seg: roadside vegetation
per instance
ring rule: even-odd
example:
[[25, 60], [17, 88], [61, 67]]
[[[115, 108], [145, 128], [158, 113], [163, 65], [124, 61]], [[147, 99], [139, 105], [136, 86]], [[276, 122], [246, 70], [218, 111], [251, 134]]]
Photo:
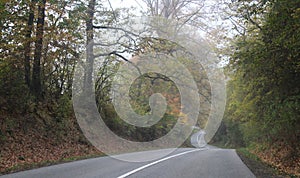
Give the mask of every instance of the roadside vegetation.
[[215, 142], [218, 142], [225, 146], [236, 147], [247, 147], [250, 152], [258, 157], [259, 159], [281, 171], [299, 176], [300, 174], [300, 121], [300, 112], [299, 108], [300, 96], [300, 45], [299, 41], [300, 37], [300, 1], [275, 0], [277, 1], [265, 1], [245, 2], [241, 4], [237, 10], [241, 16], [240, 20], [247, 25], [241, 29], [240, 34], [235, 37], [230, 46], [231, 50], [230, 59], [229, 63], [226, 69], [229, 80], [227, 84], [227, 107], [223, 122], [215, 138]]
[[245, 148], [236, 149], [239, 156], [241, 159], [253, 173], [257, 178], [263, 178], [267, 177], [274, 178], [296, 177], [295, 175], [285, 173], [275, 168], [277, 167], [273, 167], [268, 164], [264, 162], [258, 157], [254, 154], [250, 152], [249, 151], [249, 150]]
[[[89, 143], [82, 133], [75, 117], [72, 104], [72, 89], [75, 66], [85, 57], [83, 88], [91, 89], [93, 71], [96, 71], [95, 88], [97, 107], [107, 126], [121, 137], [135, 141], [150, 141], [165, 135], [173, 126], [178, 116], [182, 116], [178, 89], [173, 82], [164, 76], [154, 73], [141, 76], [134, 83], [130, 95], [132, 108], [141, 115], [150, 113], [149, 96], [155, 93], [160, 93], [167, 98], [167, 112], [159, 123], [147, 129], [132, 126], [122, 121], [113, 108], [110, 90], [115, 72], [121, 64], [139, 62], [139, 60], [126, 58], [128, 54], [137, 57], [147, 52], [162, 53], [173, 56], [178, 52], [185, 54], [179, 59], [194, 77], [200, 93], [201, 109], [197, 124], [202, 129], [205, 125], [210, 111], [211, 93], [207, 75], [199, 63], [195, 63], [179, 45], [157, 38], [144, 38], [122, 28], [136, 12], [129, 8], [108, 8], [107, 1], [97, 0], [18, 0], [0, 0], [0, 172], [5, 173], [62, 162], [104, 155]], [[300, 87], [300, 0], [225, 0], [212, 6], [205, 1], [191, 0], [156, 0], [142, 0], [146, 6], [145, 14], [170, 19], [179, 19], [182, 23], [174, 28], [179, 28], [185, 24], [193, 25], [206, 32], [209, 43], [224, 61], [223, 65], [227, 78], [227, 106], [222, 124], [212, 142], [225, 147], [238, 148], [246, 148], [238, 150], [240, 154], [265, 163], [288, 175], [300, 176]], [[232, 23], [229, 29], [221, 26], [215, 29], [210, 26], [215, 17], [209, 12], [223, 9], [221, 16], [227, 22]], [[100, 37], [111, 32], [123, 36], [113, 43], [109, 43]], [[100, 64], [95, 54], [103, 51]], [[93, 44], [95, 49], [86, 49], [86, 44]], [[188, 140], [182, 146], [190, 146]], [[96, 39], [100, 43], [93, 43]]]
[[[170, 80], [163, 76], [155, 74], [151, 74], [140, 77], [134, 84], [138, 88], [131, 91], [131, 103], [135, 111], [140, 114], [145, 114], [149, 113], [148, 98], [155, 92], [163, 93], [168, 103], [167, 112], [161, 122], [150, 128], [142, 128], [134, 127], [122, 121], [114, 110], [110, 95], [110, 89], [114, 74], [120, 65], [129, 62], [124, 52], [136, 56], [147, 51], [159, 52], [171, 54], [173, 44], [166, 44], [164, 39], [143, 38], [127, 30], [123, 26], [116, 28], [121, 23], [128, 23], [127, 19], [134, 16], [130, 8], [107, 9], [107, 1], [100, 1], [91, 0], [87, 1], [75, 0], [52, 1], [48, 0], [28, 0], [14, 1], [2, 0], [0, 4], [0, 104], [0, 172], [5, 173], [61, 162], [74, 158], [84, 158], [90, 155], [104, 155], [94, 147], [93, 147], [84, 136], [76, 120], [72, 105], [72, 95], [73, 77], [76, 64], [80, 63], [85, 56], [85, 61], [83, 83], [85, 91], [92, 88], [92, 71], [96, 71], [95, 88], [96, 98], [99, 111], [108, 127], [121, 137], [137, 141], [150, 141], [164, 135], [171, 129], [180, 113], [180, 102], [178, 96], [178, 90]], [[165, 18], [171, 19], [177, 16], [187, 20], [200, 21], [200, 12], [192, 15], [184, 14], [182, 5], [190, 1], [179, 1], [175, 4], [165, 4], [162, 0], [159, 7], [145, 0], [147, 7], [151, 12], [147, 10], [148, 15], [154, 15], [163, 14]], [[208, 88], [206, 75], [199, 75], [196, 67], [200, 64], [193, 64], [187, 59], [181, 58], [182, 62], [197, 76], [199, 87], [203, 81]], [[116, 43], [106, 44], [100, 36], [111, 32], [123, 35]], [[89, 44], [95, 40], [100, 40], [100, 44], [95, 44], [95, 50], [85, 48]], [[103, 58], [99, 59], [95, 57], [96, 52], [103, 52]], [[175, 13], [173, 5], [179, 8]], [[201, 115], [198, 122], [206, 117]], [[206, 100], [202, 103], [208, 107]], [[188, 140], [183, 146], [189, 145]], [[208, 89], [205, 94], [210, 95]], [[172, 92], [169, 95], [166, 91]]]

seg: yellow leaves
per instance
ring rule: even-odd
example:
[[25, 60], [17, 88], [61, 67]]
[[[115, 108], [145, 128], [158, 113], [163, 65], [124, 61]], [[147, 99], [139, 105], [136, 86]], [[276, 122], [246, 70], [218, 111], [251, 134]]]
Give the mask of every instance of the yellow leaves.
[[182, 112], [181, 111], [179, 115], [180, 121], [180, 122], [184, 124], [188, 124], [188, 119], [189, 121], [187, 114], [186, 114]]
[[295, 19], [296, 19], [300, 18], [300, 8], [298, 8], [293, 11], [295, 12], [290, 15]]

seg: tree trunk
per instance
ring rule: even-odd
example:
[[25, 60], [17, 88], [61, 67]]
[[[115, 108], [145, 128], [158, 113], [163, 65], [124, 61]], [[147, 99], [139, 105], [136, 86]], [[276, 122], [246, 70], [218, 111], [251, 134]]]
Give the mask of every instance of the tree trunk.
[[30, 5], [29, 14], [29, 18], [27, 24], [27, 30], [25, 35], [26, 43], [25, 41], [24, 51], [25, 51], [24, 55], [24, 59], [25, 75], [25, 83], [26, 83], [29, 88], [31, 84], [31, 75], [30, 77], [31, 69], [31, 64], [30, 66], [31, 59], [31, 55], [30, 57], [31, 51], [31, 47], [32, 41], [31, 36], [33, 29], [34, 16], [35, 4], [35, 0], [32, 0]]
[[46, 0], [41, 0], [40, 2], [39, 0], [38, 11], [38, 17], [37, 26], [36, 37], [35, 50], [33, 67], [32, 80], [31, 91], [35, 94], [37, 98], [40, 98], [42, 93], [41, 78], [41, 61], [43, 46], [44, 25], [45, 23], [45, 10]]
[[93, 72], [94, 56], [93, 44], [94, 36], [93, 22], [95, 10], [96, 2], [96, 0], [90, 0], [89, 3], [87, 12], [86, 27], [87, 42], [86, 57], [86, 65], [85, 69], [84, 86], [84, 92], [91, 93], [93, 85], [92, 86], [93, 79], [92, 81], [93, 76]]

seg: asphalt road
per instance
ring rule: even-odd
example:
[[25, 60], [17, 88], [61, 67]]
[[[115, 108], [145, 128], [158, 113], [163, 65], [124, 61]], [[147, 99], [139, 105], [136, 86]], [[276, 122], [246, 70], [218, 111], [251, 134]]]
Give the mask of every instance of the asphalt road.
[[[234, 150], [228, 149], [223, 149], [207, 146], [207, 147], [198, 149], [190, 148], [181, 148], [169, 155], [163, 158], [154, 161], [148, 162], [135, 163], [122, 161], [109, 157], [102, 157], [91, 159], [62, 164], [37, 169], [1, 176], [0, 178], [105, 178], [146, 177], [153, 178], [157, 177], [168, 178], [202, 178], [250, 178], [255, 177], [251, 171], [244, 164], [240, 159]], [[141, 152], [119, 155], [122, 157], [149, 156], [154, 155], [167, 150], [157, 150], [155, 151]]]

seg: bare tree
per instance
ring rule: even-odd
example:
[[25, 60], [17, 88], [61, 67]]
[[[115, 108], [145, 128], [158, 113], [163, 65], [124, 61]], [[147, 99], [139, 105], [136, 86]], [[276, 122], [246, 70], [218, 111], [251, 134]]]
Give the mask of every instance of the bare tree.
[[150, 14], [152, 16], [156, 16], [179, 21], [181, 26], [187, 24], [193, 25], [199, 27], [199, 29], [206, 30], [208, 26], [208, 24], [204, 21], [207, 21], [208, 15], [209, 14], [213, 13], [215, 7], [213, 3], [208, 3], [208, 1], [206, 0], [200, 0], [202, 1], [196, 0], [143, 0], [147, 6]]

